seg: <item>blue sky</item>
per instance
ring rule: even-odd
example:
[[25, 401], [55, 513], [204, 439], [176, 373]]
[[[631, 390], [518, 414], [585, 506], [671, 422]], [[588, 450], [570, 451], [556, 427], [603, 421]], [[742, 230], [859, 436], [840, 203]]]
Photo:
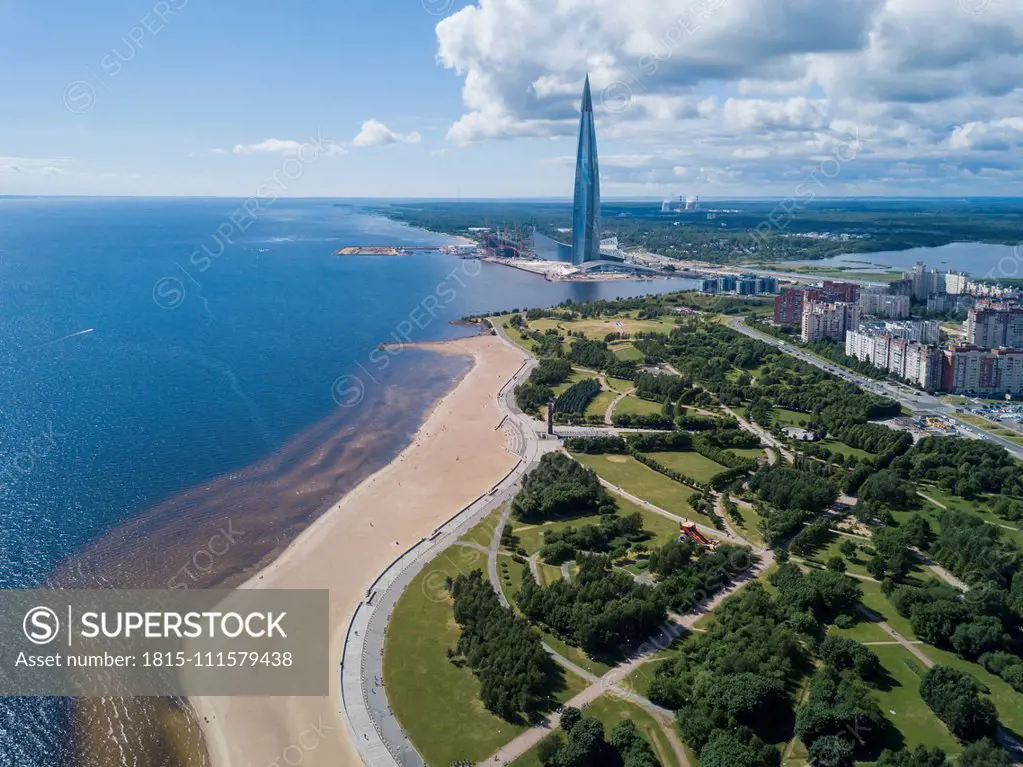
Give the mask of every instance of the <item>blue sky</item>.
[[784, 195], [807, 177], [828, 178], [823, 194], [1017, 194], [1023, 159], [1023, 8], [1014, 0], [735, 0], [485, 0], [376, 0], [287, 4], [265, 0], [105, 0], [96, 4], [0, 0], [0, 65], [7, 74], [0, 89], [0, 193], [222, 195], [246, 196], [290, 162], [287, 195], [473, 197], [567, 196], [570, 192], [579, 86], [585, 73], [593, 74], [605, 196]]

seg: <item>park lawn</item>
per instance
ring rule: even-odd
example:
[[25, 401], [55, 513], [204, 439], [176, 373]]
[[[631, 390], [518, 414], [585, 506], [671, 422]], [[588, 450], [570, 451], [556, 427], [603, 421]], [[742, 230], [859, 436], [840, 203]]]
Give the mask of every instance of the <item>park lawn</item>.
[[662, 767], [681, 767], [678, 759], [660, 725], [649, 712], [628, 700], [623, 700], [612, 695], [603, 695], [584, 708], [583, 713], [598, 719], [604, 724], [605, 736], [609, 738], [613, 728], [622, 721], [632, 720], [639, 731], [651, 745]]
[[598, 378], [597, 374], [590, 372], [574, 369], [572, 375], [564, 382], [551, 388], [556, 396], [561, 394], [576, 383], [585, 380]]
[[640, 361], [644, 360], [644, 355], [640, 351], [630, 344], [611, 347], [612, 351], [619, 360], [628, 361]]
[[996, 707], [999, 718], [1003, 725], [1018, 735], [1023, 734], [1023, 694], [1018, 693], [1006, 682], [977, 664], [961, 658], [950, 652], [926, 645], [922, 649], [935, 663], [956, 668], [973, 676], [978, 682], [987, 687], [992, 701]]
[[887, 677], [876, 687], [872, 689], [872, 695], [878, 703], [884, 716], [902, 736], [901, 741], [885, 742], [883, 746], [894, 750], [902, 747], [911, 750], [920, 745], [931, 747], [938, 746], [951, 756], [959, 754], [962, 748], [944, 724], [931, 710], [920, 696], [919, 688], [921, 679], [926, 670], [918, 659], [901, 645], [870, 646], [880, 660]]
[[646, 509], [611, 491], [608, 491], [617, 502], [620, 514], [627, 515], [637, 512], [642, 516], [644, 529], [652, 533], [653, 537], [645, 541], [645, 545], [651, 550], [662, 546], [678, 538], [679, 534], [678, 522]]
[[[872, 581], [856, 580], [862, 590], [862, 602], [869, 609], [878, 614], [897, 632], [905, 638], [914, 641], [918, 639], [910, 624], [909, 620], [901, 616], [892, 604], [881, 592], [880, 584]], [[886, 638], [890, 640], [892, 638], [885, 633]]]
[[[527, 556], [538, 553], [544, 544], [544, 535], [549, 531], [561, 531], [569, 527], [580, 527], [586, 525], [600, 525], [600, 515], [589, 516], [570, 518], [537, 524], [519, 522], [513, 519], [508, 522], [512, 525], [513, 532], [519, 539], [519, 545], [527, 552]], [[615, 493], [610, 491], [618, 505], [619, 513], [624, 515], [639, 512], [643, 519], [643, 527], [654, 536], [645, 542], [649, 549], [657, 548], [678, 537], [678, 526], [675, 521], [641, 507]]]
[[631, 390], [635, 386], [634, 382], [629, 380], [611, 377], [607, 377], [605, 379], [610, 387], [619, 393], [623, 393]]
[[569, 644], [553, 633], [538, 628], [546, 644], [556, 652], [578, 666], [599, 677], [611, 670], [612, 666], [590, 658], [581, 648]]
[[509, 555], [501, 553], [498, 557], [498, 573], [503, 593], [510, 603], [514, 605], [515, 601], [514, 597], [521, 589], [524, 575], [528, 567], [527, 564], [517, 562]]
[[504, 315], [500, 317], [493, 318], [494, 323], [502, 326], [510, 340], [528, 352], [532, 353], [535, 345], [533, 341], [525, 337], [518, 328], [508, 323], [508, 318], [512, 315]]
[[447, 658], [446, 649], [455, 647], [461, 631], [453, 619], [451, 602], [443, 585], [443, 578], [458, 576], [460, 569], [456, 555], [450, 558], [446, 550], [436, 557], [409, 585], [398, 601], [387, 627], [384, 646], [384, 678], [392, 711], [427, 764], [447, 765], [459, 760], [482, 761], [526, 729], [526, 725], [509, 723], [487, 711], [479, 699], [479, 682], [468, 666], [458, 667]]
[[694, 451], [684, 452], [658, 452], [647, 456], [668, 468], [672, 469], [700, 482], [707, 483], [715, 476], [727, 470], [726, 467]]
[[592, 400], [585, 411], [585, 415], [598, 415], [603, 417], [610, 406], [618, 395], [618, 393], [612, 390], [604, 390], [597, 397]]
[[488, 548], [492, 542], [502, 511], [503, 506], [486, 517], [459, 539], [459, 541], [475, 543]]
[[[920, 485], [920, 491], [935, 501], [951, 509], [962, 512], [968, 512], [980, 517], [987, 523], [998, 527], [1002, 534], [1023, 548], [1023, 532], [1019, 527], [990, 511], [990, 505], [998, 496], [989, 495], [970, 501], [951, 494], [943, 489], [931, 484]], [[938, 521], [941, 511], [940, 507], [934, 505], [925, 498], [920, 498], [931, 512], [927, 515], [932, 521], [936, 531], [941, 528]]]
[[579, 462], [595, 470], [597, 474], [609, 482], [642, 499], [671, 513], [712, 526], [712, 522], [704, 515], [695, 513], [687, 501], [697, 492], [693, 489], [676, 482], [645, 466], [630, 456], [614, 455], [580, 455], [573, 455]]
[[729, 522], [733, 525], [742, 536], [755, 545], [761, 547], [765, 545], [765, 541], [760, 531], [763, 519], [753, 508], [740, 504], [736, 504], [742, 521], [741, 523], [736, 523], [735, 519], [729, 518]]
[[537, 568], [541, 581], [540, 585], [544, 586], [548, 586], [559, 581], [563, 580], [563, 575], [560, 567], [547, 564], [541, 560], [537, 564]]
[[570, 518], [562, 520], [545, 522], [540, 524], [519, 522], [515, 520], [509, 520], [513, 527], [513, 532], [519, 539], [519, 545], [527, 552], [527, 556], [537, 553], [544, 546], [544, 534], [549, 531], [560, 531], [568, 527], [579, 527], [590, 524], [599, 525], [601, 515], [591, 515], [582, 517]]
[[728, 452], [743, 458], [749, 458], [755, 460], [766, 458], [766, 454], [763, 448], [750, 448], [746, 449], [742, 448], [728, 448]]
[[561, 320], [553, 318], [544, 318], [528, 322], [530, 328], [542, 332], [552, 328], [567, 334], [568, 331], [581, 332], [591, 339], [603, 340], [609, 333], [624, 333], [633, 334], [637, 332], [647, 332], [668, 333], [674, 327], [674, 323], [669, 324], [656, 320], [639, 320], [628, 317], [619, 317], [610, 319], [581, 319], [570, 321]]
[[875, 454], [851, 446], [832, 437], [828, 437], [817, 443], [816, 443], [828, 449], [833, 454], [839, 454], [845, 456], [851, 455], [860, 458], [874, 458]]
[[831, 531], [828, 536], [827, 542], [812, 553], [807, 559], [822, 566], [826, 566], [829, 559], [837, 556], [846, 562], [848, 572], [860, 575], [871, 576], [866, 567], [867, 562], [873, 555], [864, 551], [864, 546], [873, 551], [866, 543], [857, 540], [858, 550], [855, 559], [851, 559], [843, 555], [839, 548], [843, 541], [851, 539]]
[[621, 400], [614, 410], [614, 414], [646, 415], [651, 414], [660, 414], [664, 408], [662, 403], [645, 400], [633, 395], [629, 395]]
[[855, 640], [862, 643], [871, 642], [881, 642], [894, 641], [890, 635], [883, 631], [877, 624], [872, 622], [861, 614], [854, 615], [858, 622], [850, 629], [840, 629], [835, 626], [831, 626], [828, 633], [842, 637]]
[[786, 426], [800, 426], [808, 422], [813, 419], [813, 415], [778, 407], [775, 407], [772, 411], [772, 418], [774, 423]]

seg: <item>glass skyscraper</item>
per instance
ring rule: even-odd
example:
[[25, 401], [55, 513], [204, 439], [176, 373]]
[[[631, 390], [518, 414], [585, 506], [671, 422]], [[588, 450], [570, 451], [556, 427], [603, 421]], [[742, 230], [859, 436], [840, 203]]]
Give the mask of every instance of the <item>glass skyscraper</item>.
[[599, 173], [593, 108], [588, 75], [585, 81], [582, 99], [574, 194], [572, 242], [572, 264], [577, 265], [592, 261], [600, 260], [600, 238], [601, 234]]

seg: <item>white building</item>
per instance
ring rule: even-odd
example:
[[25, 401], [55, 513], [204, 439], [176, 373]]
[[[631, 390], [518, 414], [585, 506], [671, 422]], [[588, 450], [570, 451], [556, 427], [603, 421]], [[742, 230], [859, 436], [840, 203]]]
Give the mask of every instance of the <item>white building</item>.
[[969, 278], [965, 273], [951, 271], [945, 274], [945, 293], [952, 295], [961, 295], [966, 294], [968, 290]]
[[849, 303], [829, 303], [810, 301], [804, 307], [801, 320], [802, 340], [806, 343], [810, 343], [824, 339], [843, 341], [846, 336], [846, 330], [856, 328], [859, 322], [860, 311], [857, 304]]
[[874, 291], [865, 291], [860, 293], [859, 300], [859, 306], [861, 313], [896, 319], [901, 319], [909, 317], [911, 300], [909, 296], [901, 295], [891, 295], [887, 293]]

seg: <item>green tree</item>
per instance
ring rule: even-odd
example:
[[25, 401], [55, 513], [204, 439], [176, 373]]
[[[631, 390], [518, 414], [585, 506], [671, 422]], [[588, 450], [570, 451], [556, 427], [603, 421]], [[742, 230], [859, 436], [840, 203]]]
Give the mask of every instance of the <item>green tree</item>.
[[1012, 761], [1006, 752], [990, 739], [982, 739], [967, 746], [962, 756], [961, 767], [1011, 767]]
[[957, 738], [967, 741], [974, 741], [993, 734], [998, 726], [997, 714], [989, 698], [981, 698], [979, 686], [972, 676], [953, 668], [939, 665], [929, 669], [922, 679], [920, 687], [921, 697]]
[[811, 767], [853, 767], [854, 763], [853, 746], [846, 739], [836, 736], [825, 736], [816, 740], [808, 749], [808, 759]]

